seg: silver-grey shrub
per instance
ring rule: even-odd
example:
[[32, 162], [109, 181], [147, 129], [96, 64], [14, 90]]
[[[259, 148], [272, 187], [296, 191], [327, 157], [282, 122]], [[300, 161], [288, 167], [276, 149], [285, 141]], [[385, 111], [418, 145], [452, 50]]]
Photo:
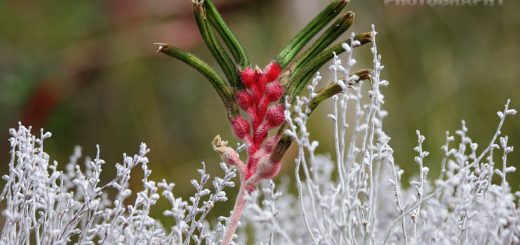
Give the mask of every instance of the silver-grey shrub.
[[[20, 125], [17, 130], [10, 129], [11, 160], [9, 164], [9, 174], [2, 176], [6, 183], [0, 199], [6, 205], [2, 213], [5, 218], [0, 244], [65, 244], [74, 242], [80, 244], [189, 244], [190, 240], [211, 243], [219, 233], [208, 231], [208, 224], [203, 220], [216, 203], [228, 200], [224, 188], [234, 186], [235, 170], [221, 164], [224, 174], [223, 178], [217, 177], [212, 180], [213, 190], [205, 188], [211, 180], [205, 169], [205, 164], [199, 169], [200, 179], [191, 181], [196, 190], [194, 195], [186, 201], [174, 196], [173, 191], [174, 184], [163, 180], [157, 183], [149, 179], [151, 172], [148, 168], [148, 159], [145, 155], [150, 151], [145, 144], [141, 144], [138, 154], [133, 156], [123, 155], [123, 162], [115, 164], [116, 176], [106, 183], [101, 183], [100, 176], [105, 163], [100, 157], [99, 147], [95, 159], [86, 159], [84, 165], [78, 164], [81, 154], [81, 148], [76, 148], [64, 170], [59, 172], [57, 162], [51, 162], [48, 154], [44, 152], [44, 141], [52, 135], [42, 131], [39, 138], [31, 134], [31, 129]], [[151, 208], [160, 197], [160, 193], [171, 204], [171, 208], [164, 211], [164, 216], [176, 220], [175, 225], [166, 231], [158, 221], [149, 216]], [[136, 195], [135, 201], [130, 204], [125, 200], [133, 193], [129, 188], [130, 173], [138, 166], [143, 171], [142, 188]], [[108, 189], [115, 189], [117, 194], [112, 198], [108, 193]], [[217, 225], [217, 231], [223, 229], [222, 225]]]
[[[417, 131], [418, 141], [415, 160], [418, 175], [410, 182], [410, 188], [402, 188], [402, 171], [394, 158], [389, 136], [383, 131], [383, 120], [387, 113], [383, 108], [384, 97], [380, 89], [389, 83], [379, 77], [383, 67], [374, 41], [372, 82], [353, 84], [357, 79], [350, 71], [356, 64], [351, 47], [345, 44], [344, 64], [337, 56], [330, 67], [334, 81], [344, 88], [343, 94], [333, 97], [332, 113], [327, 116], [333, 126], [335, 148], [332, 158], [314, 154], [319, 144], [311, 139], [307, 124], [310, 102], [322, 77], [318, 73], [310, 85], [308, 97], [299, 97], [294, 104], [286, 104], [287, 134], [294, 138], [298, 151], [294, 173], [294, 184], [284, 177], [279, 185], [267, 180], [247, 198], [246, 212], [234, 241], [240, 244], [251, 242], [258, 244], [518, 244], [520, 233], [518, 202], [518, 193], [512, 193], [506, 177], [516, 169], [508, 164], [507, 156], [513, 149], [501, 131], [505, 119], [517, 112], [507, 106], [498, 113], [499, 124], [491, 140], [481, 148], [470, 138], [465, 124], [453, 135], [446, 133], [446, 143], [441, 148], [444, 155], [439, 176], [430, 176], [427, 162], [428, 152], [422, 147], [426, 138]], [[8, 174], [2, 177], [6, 183], [0, 199], [5, 208], [2, 212], [4, 221], [0, 244], [218, 244], [222, 238], [227, 218], [223, 217], [210, 221], [206, 220], [207, 215], [218, 202], [228, 201], [226, 192], [234, 185], [235, 169], [221, 162], [223, 177], [210, 178], [203, 165], [198, 171], [200, 178], [191, 182], [196, 192], [187, 200], [174, 196], [174, 183], [152, 181], [147, 156], [149, 149], [143, 143], [135, 156], [123, 155], [123, 162], [115, 164], [116, 175], [106, 183], [100, 180], [101, 171], [106, 167], [98, 149], [96, 157], [79, 164], [82, 149], [77, 148], [62, 172], [44, 151], [44, 141], [52, 135], [41, 130], [39, 138], [31, 134], [31, 128], [21, 126], [10, 130], [11, 157]], [[165, 228], [158, 220], [150, 217], [150, 210], [161, 196], [170, 203], [170, 208], [163, 212], [165, 218], [174, 220], [174, 226]], [[137, 166], [143, 173], [142, 190], [136, 193], [135, 202], [127, 200], [133, 191], [129, 189], [130, 174]], [[293, 196], [290, 191], [292, 183], [296, 186], [297, 194]], [[109, 188], [115, 190], [115, 197], [108, 194]]]
[[[332, 113], [328, 115], [334, 130], [335, 155], [331, 158], [314, 154], [319, 143], [311, 139], [307, 126], [310, 102], [321, 77], [318, 73], [309, 89], [309, 97], [300, 97], [294, 105], [286, 104], [286, 119], [290, 126], [286, 133], [292, 136], [299, 147], [294, 174], [298, 195], [277, 194], [273, 184], [266, 185], [252, 198], [262, 197], [263, 201], [250, 201], [246, 217], [256, 234], [256, 240], [268, 244], [282, 243], [287, 244], [518, 244], [520, 233], [517, 193], [512, 193], [506, 175], [516, 170], [508, 164], [507, 156], [514, 148], [508, 145], [508, 137], [501, 133], [502, 125], [508, 116], [516, 114], [516, 110], [510, 109], [508, 100], [503, 110], [498, 112], [499, 124], [490, 142], [480, 148], [468, 135], [468, 129], [463, 120], [461, 129], [456, 131], [454, 137], [446, 131], [446, 143], [441, 148], [444, 155], [441, 165], [440, 176], [428, 176], [429, 170], [425, 163], [429, 153], [423, 147], [425, 137], [417, 130], [418, 141], [415, 160], [418, 175], [410, 182], [410, 188], [404, 189], [401, 183], [403, 171], [394, 158], [389, 136], [383, 131], [383, 120], [387, 113], [382, 107], [385, 99], [380, 89], [389, 83], [379, 77], [383, 68], [374, 39], [373, 54], [373, 71], [371, 83], [346, 86], [356, 79], [350, 72], [356, 62], [352, 55], [353, 49], [345, 44], [346, 55], [344, 64], [336, 57], [330, 67], [335, 81], [345, 87], [344, 94], [333, 97]], [[294, 212], [295, 207], [299, 207], [299, 212]]]

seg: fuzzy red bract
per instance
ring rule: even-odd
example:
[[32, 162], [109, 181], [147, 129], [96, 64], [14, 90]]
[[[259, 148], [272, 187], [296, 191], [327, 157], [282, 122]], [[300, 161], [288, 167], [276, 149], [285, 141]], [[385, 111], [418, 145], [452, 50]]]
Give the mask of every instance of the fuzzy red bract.
[[271, 62], [273, 63], [268, 64], [264, 70], [264, 72], [266, 79], [270, 82], [277, 80], [282, 70], [281, 66], [277, 63], [275, 62]]
[[253, 69], [249, 68], [245, 68], [244, 70], [240, 72], [240, 74], [241, 80], [244, 86], [249, 87], [250, 87], [250, 85], [255, 83], [256, 79], [256, 73]]

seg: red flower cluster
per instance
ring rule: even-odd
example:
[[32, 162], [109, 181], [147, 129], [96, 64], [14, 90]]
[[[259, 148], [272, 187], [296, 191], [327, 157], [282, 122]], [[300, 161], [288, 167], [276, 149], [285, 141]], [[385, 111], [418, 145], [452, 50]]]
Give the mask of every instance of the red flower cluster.
[[[284, 123], [284, 106], [278, 102], [284, 92], [284, 88], [277, 80], [282, 70], [281, 66], [278, 63], [274, 62], [266, 66], [263, 71], [257, 67], [257, 69], [247, 68], [240, 72], [240, 76], [245, 89], [238, 92], [236, 96], [238, 104], [247, 113], [247, 119], [241, 116], [236, 117], [232, 122], [233, 133], [240, 139], [245, 141], [248, 146], [248, 158], [246, 180], [256, 172], [258, 163], [272, 152], [274, 145], [278, 141], [275, 136], [267, 139], [269, 129], [278, 127]], [[262, 170], [260, 174], [265, 178], [270, 178], [277, 174], [280, 168], [279, 163], [270, 163], [271, 168]]]

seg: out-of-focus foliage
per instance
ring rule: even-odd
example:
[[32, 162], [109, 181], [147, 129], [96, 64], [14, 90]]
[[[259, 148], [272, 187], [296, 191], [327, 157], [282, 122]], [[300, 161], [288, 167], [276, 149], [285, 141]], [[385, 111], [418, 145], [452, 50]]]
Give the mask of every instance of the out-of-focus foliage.
[[[188, 180], [196, 176], [194, 170], [200, 161], [217, 162], [218, 156], [211, 151], [210, 140], [217, 134], [232, 138], [222, 107], [216, 94], [200, 75], [183, 64], [155, 54], [154, 42], [172, 42], [197, 54], [214, 64], [202, 44], [191, 14], [191, 0], [134, 1], [126, 0], [90, 1], [28, 1], [0, 0], [0, 140], [7, 139], [7, 130], [19, 121], [52, 131], [56, 136], [46, 149], [60, 162], [65, 162], [76, 144], [83, 146], [87, 155], [95, 155], [95, 144], [100, 144], [108, 163], [120, 159], [119, 152], [130, 152], [138, 142], [147, 142], [153, 151], [148, 155], [154, 161], [149, 167], [155, 171], [152, 179], [176, 179], [178, 190], [191, 191]], [[385, 4], [380, 0], [353, 0], [349, 8], [356, 12], [356, 32], [366, 32], [372, 23], [378, 27], [380, 48], [387, 68], [383, 74], [392, 83], [386, 91], [389, 116], [385, 123], [397, 155], [402, 167], [413, 169], [413, 152], [410, 147], [416, 142], [415, 128], [428, 137], [427, 148], [434, 149], [444, 143], [444, 129], [456, 130], [463, 118], [471, 123], [470, 131], [477, 143], [490, 137], [497, 118], [491, 116], [508, 98], [512, 98], [512, 107], [519, 105], [520, 73], [518, 58], [520, 54], [520, 16], [516, 11], [520, 6], [519, 1], [505, 1], [504, 6], [486, 7], [399, 7]], [[327, 1], [305, 0], [278, 1], [244, 0], [215, 0], [216, 4], [251, 56], [253, 64], [265, 65], [300, 27], [324, 6]], [[321, 128], [322, 115], [314, 115], [309, 127], [323, 144], [317, 151], [329, 152], [330, 130]], [[503, 129], [511, 136], [510, 145], [518, 145], [520, 125], [513, 120]], [[0, 161], [6, 162], [7, 142], [0, 141]], [[510, 154], [510, 163], [520, 162], [519, 152]], [[431, 162], [439, 162], [440, 154], [432, 150]], [[331, 108], [323, 104], [317, 113], [327, 114]], [[357, 58], [361, 63], [370, 61], [368, 49], [365, 58]], [[288, 154], [286, 166], [290, 166], [294, 155]], [[208, 171], [218, 171], [218, 166], [208, 165]], [[512, 181], [512, 188], [517, 189], [519, 183]], [[4, 163], [1, 172], [7, 171]]]

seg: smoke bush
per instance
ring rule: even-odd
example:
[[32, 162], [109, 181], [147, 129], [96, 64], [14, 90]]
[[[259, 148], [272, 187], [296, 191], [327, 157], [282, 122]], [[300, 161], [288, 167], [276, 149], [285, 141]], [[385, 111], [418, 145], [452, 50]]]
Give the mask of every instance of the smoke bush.
[[[286, 101], [284, 116], [288, 126], [284, 133], [296, 143], [298, 151], [294, 170], [295, 184], [283, 179], [277, 186], [270, 178], [245, 197], [245, 213], [233, 242], [240, 244], [253, 242], [259, 244], [519, 244], [520, 230], [517, 203], [518, 193], [512, 193], [506, 177], [516, 169], [508, 165], [507, 156], [513, 150], [501, 129], [506, 118], [517, 113], [508, 107], [509, 101], [498, 114], [499, 124], [491, 140], [483, 148], [471, 140], [465, 122], [454, 135], [446, 132], [446, 143], [441, 148], [444, 155], [439, 176], [429, 176], [429, 167], [424, 163], [429, 154], [423, 147], [425, 137], [418, 132], [415, 162], [418, 170], [408, 189], [402, 186], [402, 170], [394, 159], [389, 137], [384, 131], [383, 120], [387, 113], [383, 108], [384, 98], [381, 88], [389, 83], [379, 77], [383, 67], [377, 50], [373, 31], [373, 69], [370, 82], [361, 82], [351, 70], [356, 63], [353, 57], [354, 38], [342, 46], [346, 53], [342, 60], [336, 55], [330, 68], [333, 75], [333, 84], [339, 85], [344, 92], [333, 97], [332, 111], [327, 118], [333, 125], [335, 150], [332, 158], [314, 154], [319, 144], [312, 140], [306, 125], [321, 77], [318, 73], [308, 87], [308, 96], [297, 97], [294, 103]], [[2, 212], [4, 221], [0, 244], [219, 244], [224, 238], [225, 226], [230, 220], [224, 217], [213, 220], [205, 219], [213, 207], [228, 200], [226, 192], [234, 187], [235, 167], [222, 162], [223, 177], [210, 178], [203, 165], [198, 171], [200, 178], [191, 182], [197, 191], [187, 200], [174, 196], [174, 183], [152, 181], [147, 156], [149, 149], [142, 143], [136, 156], [123, 155], [122, 163], [115, 163], [116, 175], [106, 183], [100, 180], [101, 171], [106, 167], [98, 149], [96, 157], [80, 164], [81, 150], [77, 147], [62, 171], [44, 150], [44, 141], [52, 135], [42, 130], [38, 137], [31, 134], [31, 127], [20, 126], [10, 130], [11, 159], [9, 163], [9, 172], [2, 177], [6, 183], [0, 197], [5, 208]], [[164, 227], [159, 220], [150, 217], [150, 211], [159, 198], [165, 198], [172, 207], [163, 211], [164, 219], [174, 219], [173, 227]], [[127, 199], [136, 191], [129, 188], [130, 173], [139, 167], [144, 174], [141, 191], [135, 193], [135, 202]], [[291, 184], [296, 186], [297, 195], [290, 194]], [[108, 195], [109, 190], [115, 190], [116, 195]]]

